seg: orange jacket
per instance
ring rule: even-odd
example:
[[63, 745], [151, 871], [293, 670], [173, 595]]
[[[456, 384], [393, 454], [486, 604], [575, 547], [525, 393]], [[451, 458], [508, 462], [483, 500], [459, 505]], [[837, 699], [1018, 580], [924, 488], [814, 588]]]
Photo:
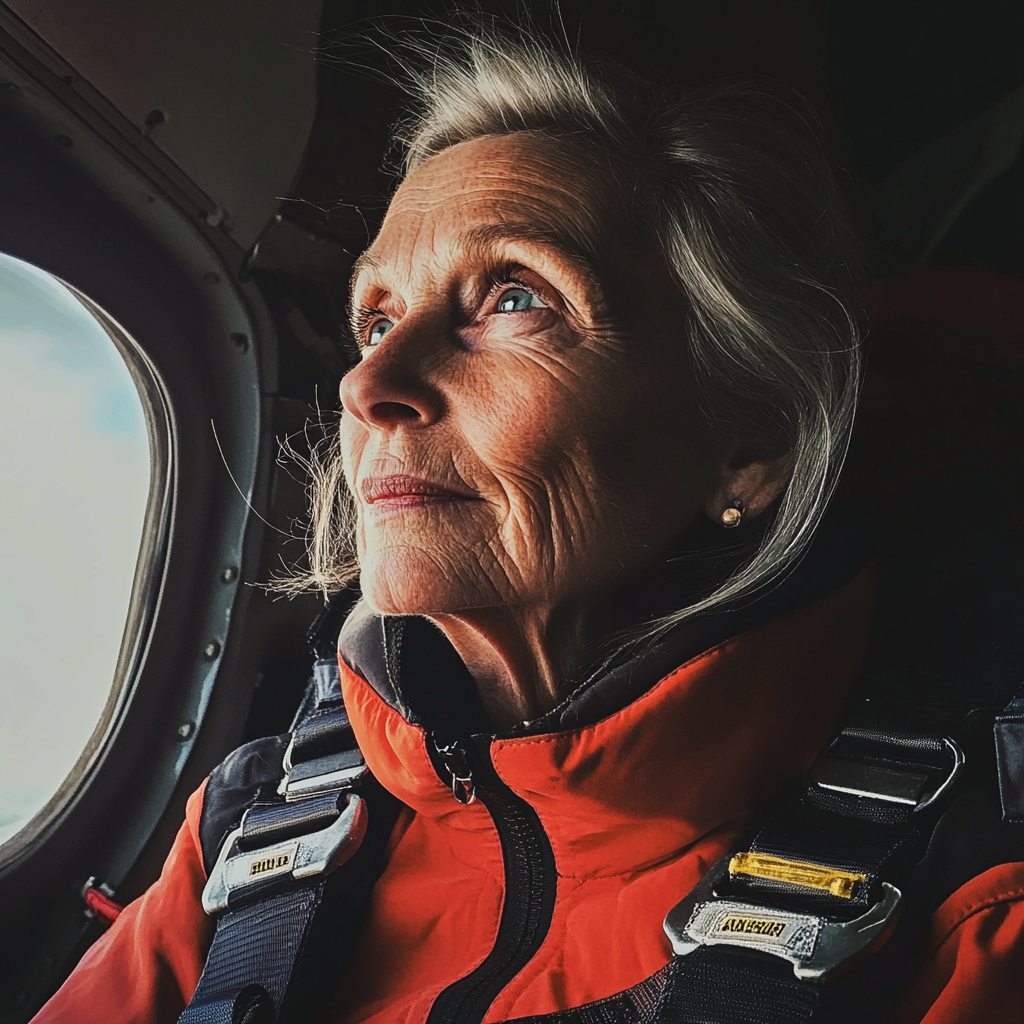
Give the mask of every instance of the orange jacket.
[[[538, 951], [493, 1001], [484, 1021], [497, 1022], [558, 1011], [619, 993], [651, 976], [669, 962], [671, 951], [661, 925], [666, 914], [732, 845], [754, 805], [806, 770], [832, 731], [862, 654], [873, 585], [866, 571], [834, 594], [716, 646], [673, 671], [628, 706], [590, 725], [566, 731], [492, 740], [491, 755], [499, 777], [535, 810], [551, 842], [557, 871], [557, 897], [551, 924]], [[343, 664], [343, 691], [354, 729], [373, 774], [408, 806], [397, 825], [354, 963], [339, 965], [337, 1024], [424, 1022], [438, 993], [479, 965], [494, 945], [503, 899], [503, 859], [494, 824], [482, 803], [458, 804], [430, 761], [425, 733], [381, 698], [365, 679]], [[198, 836], [203, 789], [189, 803], [187, 817], [157, 883], [126, 910], [36, 1018], [36, 1023], [108, 1024], [174, 1021], [197, 984], [212, 931], [198, 900], [205, 881]], [[994, 1024], [1024, 1021], [1024, 863], [996, 867], [962, 887], [935, 913], [927, 962], [909, 985], [898, 1024]]]

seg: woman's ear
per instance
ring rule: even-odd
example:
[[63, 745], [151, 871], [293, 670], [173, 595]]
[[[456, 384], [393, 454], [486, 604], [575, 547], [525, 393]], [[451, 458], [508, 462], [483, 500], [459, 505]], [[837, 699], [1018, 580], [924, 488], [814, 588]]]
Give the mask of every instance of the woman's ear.
[[765, 510], [779, 495], [789, 482], [792, 472], [792, 459], [788, 454], [780, 457], [768, 458], [752, 454], [749, 449], [736, 447], [719, 464], [714, 484], [705, 505], [705, 511], [714, 521], [720, 521], [726, 509], [739, 509], [744, 519], [755, 517]]

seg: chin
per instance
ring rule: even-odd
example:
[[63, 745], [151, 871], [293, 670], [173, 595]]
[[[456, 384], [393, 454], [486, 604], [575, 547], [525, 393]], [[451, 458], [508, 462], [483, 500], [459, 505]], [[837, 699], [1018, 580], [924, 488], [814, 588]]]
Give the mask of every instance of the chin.
[[483, 591], [490, 592], [491, 588], [467, 585], [463, 574], [448, 571], [441, 560], [429, 557], [420, 551], [406, 549], [378, 554], [368, 554], [361, 559], [360, 585], [363, 598], [376, 613], [388, 615], [423, 615], [438, 614], [493, 603], [493, 598], [486, 600]]

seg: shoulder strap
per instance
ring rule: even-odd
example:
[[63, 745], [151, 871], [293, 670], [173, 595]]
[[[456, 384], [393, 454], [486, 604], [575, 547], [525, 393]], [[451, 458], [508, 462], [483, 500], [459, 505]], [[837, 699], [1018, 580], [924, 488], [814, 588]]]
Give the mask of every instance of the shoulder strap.
[[373, 886], [384, 865], [384, 851], [401, 806], [369, 773], [352, 732], [342, 700], [336, 655], [327, 656], [314, 645], [317, 657], [308, 709], [290, 734], [258, 740], [239, 748], [210, 775], [200, 826], [200, 837], [208, 879], [203, 895], [204, 910], [216, 919], [215, 935], [196, 991], [178, 1024], [273, 1024], [311, 1020], [336, 977], [337, 965], [352, 955]]
[[675, 951], [652, 1024], [737, 1024], [755, 1019], [763, 1024], [817, 1024], [889, 1019], [919, 959], [930, 915], [953, 891], [990, 866], [1024, 858], [1024, 835], [1003, 821], [992, 765], [992, 717], [975, 712], [960, 716], [920, 709], [894, 714], [863, 707], [814, 765], [805, 784], [778, 805], [745, 848], [716, 865], [700, 885], [666, 917], [665, 928]]

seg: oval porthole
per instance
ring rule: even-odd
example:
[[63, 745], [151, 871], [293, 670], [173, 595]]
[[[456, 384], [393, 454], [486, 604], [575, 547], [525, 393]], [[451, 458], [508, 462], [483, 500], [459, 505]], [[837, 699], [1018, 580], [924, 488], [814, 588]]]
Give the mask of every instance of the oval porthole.
[[148, 570], [154, 568], [154, 503], [166, 491], [153, 389], [142, 353], [92, 302], [48, 273], [6, 254], [0, 256], [0, 568], [0, 864], [12, 860], [61, 813], [80, 789], [112, 729], [129, 678], [141, 624]]

